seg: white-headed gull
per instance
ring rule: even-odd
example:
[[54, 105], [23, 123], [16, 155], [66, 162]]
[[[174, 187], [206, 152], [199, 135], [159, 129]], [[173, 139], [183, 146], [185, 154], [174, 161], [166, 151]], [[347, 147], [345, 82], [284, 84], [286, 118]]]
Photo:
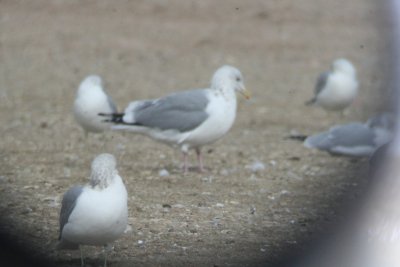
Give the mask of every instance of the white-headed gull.
[[356, 69], [350, 61], [346, 59], [338, 59], [333, 62], [331, 71], [325, 72], [320, 75], [317, 80], [314, 92], [314, 97], [305, 103], [309, 106], [314, 104], [327, 110], [342, 111], [352, 103], [358, 94], [358, 83], [356, 75]]
[[79, 124], [84, 130], [86, 135], [90, 132], [101, 132], [105, 130], [110, 129], [110, 124], [104, 123], [102, 118], [98, 117], [98, 113], [116, 113], [117, 109], [115, 105], [109, 95], [104, 91], [102, 83], [102, 79], [98, 76], [94, 75], [90, 75], [83, 80], [78, 88], [76, 97], [73, 108], [74, 117]]
[[187, 156], [189, 149], [195, 149], [198, 159], [200, 171], [203, 171], [203, 166], [201, 154], [201, 147], [216, 141], [226, 134], [233, 125], [236, 115], [237, 103], [236, 92], [242, 93], [248, 100], [250, 96], [244, 85], [242, 74], [237, 68], [226, 65], [219, 68], [214, 74], [212, 78], [210, 88], [204, 89], [196, 89], [179, 92], [157, 99], [135, 101], [130, 103], [123, 113], [101, 114], [110, 118], [105, 121], [117, 124], [111, 129], [120, 130], [126, 130], [138, 133], [144, 134], [158, 141], [174, 146], [180, 147], [184, 157], [184, 173], [188, 171]]
[[[110, 154], [99, 154], [93, 161], [91, 167], [90, 181], [88, 185], [84, 186], [75, 186], [69, 189], [64, 195], [60, 215], [60, 229], [58, 249], [80, 249], [80, 245], [86, 245], [105, 246], [119, 238], [124, 232], [127, 226], [128, 219], [127, 198], [127, 192], [123, 182], [116, 168], [116, 161], [114, 156]], [[107, 260], [107, 254], [105, 249], [105, 267]], [[81, 251], [81, 262], [83, 267], [82, 249]]]

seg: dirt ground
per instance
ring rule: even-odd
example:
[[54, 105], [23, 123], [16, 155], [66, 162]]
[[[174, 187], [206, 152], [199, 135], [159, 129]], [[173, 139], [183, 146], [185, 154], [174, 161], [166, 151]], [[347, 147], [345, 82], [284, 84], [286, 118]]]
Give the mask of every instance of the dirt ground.
[[[110, 266], [253, 266], [270, 265], [281, 257], [285, 251], [302, 251], [304, 241], [325, 231], [328, 226], [340, 221], [342, 206], [358, 197], [366, 178], [356, 173], [366, 161], [333, 156], [304, 148], [300, 143], [286, 138], [292, 130], [307, 134], [323, 130], [333, 124], [355, 120], [363, 120], [377, 111], [386, 98], [388, 59], [387, 28], [383, 22], [383, 11], [378, 1], [369, 0], [307, 1], [276, 0], [268, 1], [177, 1], [22, 1], [0, 0], [0, 200], [1, 230], [36, 256], [47, 258], [59, 266], [80, 266], [79, 252], [54, 250], [58, 235], [58, 217], [62, 195], [71, 185], [87, 183], [92, 159], [101, 152], [109, 152], [115, 155], [129, 194], [129, 231], [118, 240], [110, 257]], [[210, 171], [204, 174], [192, 172], [185, 176], [179, 170], [181, 157], [179, 151], [132, 133], [111, 132], [85, 137], [83, 132], [74, 121], [71, 110], [77, 87], [85, 76], [94, 73], [102, 76], [108, 91], [122, 110], [131, 100], [157, 97], [176, 91], [207, 86], [214, 71], [223, 64], [231, 64], [242, 70], [246, 85], [254, 95], [251, 101], [240, 100], [236, 122], [230, 132], [218, 142], [205, 148], [205, 163]], [[344, 117], [303, 105], [312, 95], [316, 75], [330, 66], [332, 59], [346, 56], [357, 66], [360, 83], [360, 97]], [[100, 266], [103, 260], [100, 248], [84, 247], [88, 266]], [[249, 166], [258, 162], [264, 163], [265, 169], [253, 172]], [[167, 169], [170, 176], [159, 176], [159, 170]]]

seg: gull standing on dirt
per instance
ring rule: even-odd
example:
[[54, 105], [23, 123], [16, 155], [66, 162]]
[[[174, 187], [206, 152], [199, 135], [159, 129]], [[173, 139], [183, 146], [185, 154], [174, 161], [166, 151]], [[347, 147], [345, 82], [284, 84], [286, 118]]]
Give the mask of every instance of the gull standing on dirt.
[[346, 59], [338, 59], [333, 62], [331, 71], [322, 73], [318, 78], [315, 88], [315, 94], [313, 98], [305, 103], [308, 105], [312, 105], [314, 104], [327, 110], [336, 111], [342, 111], [352, 103], [358, 94], [358, 83], [356, 75], [356, 70], [352, 63]]
[[201, 147], [216, 141], [227, 133], [233, 124], [236, 116], [237, 103], [236, 92], [243, 94], [247, 100], [250, 96], [244, 85], [242, 74], [237, 68], [227, 65], [219, 68], [213, 75], [210, 88], [204, 89], [197, 89], [179, 92], [158, 99], [135, 101], [129, 104], [124, 113], [102, 114], [99, 115], [111, 117], [105, 121], [117, 124], [111, 129], [120, 130], [127, 130], [139, 133], [144, 134], [154, 139], [167, 144], [180, 147], [183, 154], [183, 166], [185, 174], [188, 171], [187, 156], [189, 149], [195, 149], [198, 158], [199, 170], [204, 171], [201, 153]]
[[[104, 246], [104, 252], [105, 256], [104, 267], [107, 263], [107, 255], [106, 246], [120, 237], [124, 232], [127, 226], [128, 215], [127, 202], [127, 192], [123, 182], [116, 168], [116, 160], [114, 156], [110, 154], [99, 154], [93, 161], [91, 167], [90, 184], [85, 186], [75, 186], [69, 189], [64, 195], [60, 215], [60, 227], [59, 242], [56, 249], [81, 249], [80, 245], [87, 245]], [[83, 261], [82, 250], [81, 251], [81, 264], [84, 265]]]
[[110, 125], [103, 122], [101, 118], [99, 118], [98, 113], [116, 113], [117, 109], [116, 106], [110, 97], [103, 89], [102, 79], [96, 75], [90, 75], [85, 78], [81, 83], [78, 89], [76, 97], [73, 108], [74, 116], [77, 122], [78, 122], [85, 132], [86, 137], [89, 132], [101, 132], [110, 129]]
[[328, 131], [320, 133], [307, 137], [304, 142], [304, 146], [308, 148], [316, 148], [334, 154], [359, 157], [369, 156], [378, 148], [392, 139], [393, 135], [393, 117], [387, 112], [369, 119], [366, 123], [355, 122], [331, 127]]

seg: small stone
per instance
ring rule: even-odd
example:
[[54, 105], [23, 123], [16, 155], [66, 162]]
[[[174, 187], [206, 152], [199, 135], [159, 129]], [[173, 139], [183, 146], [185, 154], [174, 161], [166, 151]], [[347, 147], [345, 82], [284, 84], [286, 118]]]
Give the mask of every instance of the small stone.
[[290, 192], [286, 190], [281, 190], [280, 195], [286, 195], [290, 194]]
[[258, 161], [256, 161], [251, 164], [246, 166], [246, 168], [251, 170], [254, 173], [262, 171], [266, 169], [266, 168], [265, 164], [260, 161], [256, 160]]
[[163, 169], [159, 171], [159, 176], [162, 177], [166, 177], [170, 175], [170, 173], [165, 169]]
[[144, 244], [144, 241], [142, 240], [138, 240], [137, 244], [138, 242], [138, 246], [139, 244], [140, 246]]
[[221, 208], [225, 207], [223, 206], [225, 205], [221, 203], [217, 203], [216, 206], [216, 207]]
[[212, 183], [213, 179], [213, 176], [208, 176], [210, 177], [203, 177], [200, 179], [204, 182], [208, 183]]

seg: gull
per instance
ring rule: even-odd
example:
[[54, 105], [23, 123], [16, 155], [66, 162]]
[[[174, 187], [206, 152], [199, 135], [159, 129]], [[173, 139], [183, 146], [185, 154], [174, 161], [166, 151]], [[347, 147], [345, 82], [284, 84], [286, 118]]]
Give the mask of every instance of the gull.
[[56, 249], [80, 249], [81, 253], [81, 265], [84, 265], [81, 247], [80, 245], [87, 245], [104, 246], [104, 251], [105, 255], [104, 266], [107, 266], [107, 253], [106, 249], [107, 245], [120, 237], [124, 232], [127, 226], [128, 219], [127, 200], [127, 192], [123, 182], [116, 168], [116, 160], [114, 156], [110, 154], [99, 154], [93, 161], [91, 165], [91, 172], [89, 185], [83, 186], [74, 186], [67, 191], [63, 197], [59, 220], [60, 226], [59, 242]]
[[116, 124], [112, 129], [117, 130], [126, 130], [146, 135], [153, 139], [170, 145], [179, 147], [183, 154], [183, 166], [185, 174], [188, 170], [187, 155], [190, 148], [196, 151], [200, 172], [204, 171], [201, 153], [201, 147], [208, 144], [215, 142], [227, 133], [233, 124], [236, 116], [237, 103], [236, 92], [243, 94], [247, 100], [251, 96], [245, 88], [243, 78], [241, 73], [237, 68], [227, 65], [225, 65], [216, 70], [212, 78], [210, 88], [204, 89], [196, 89], [179, 92], [157, 99], [135, 101], [130, 103], [123, 113], [99, 114], [110, 118], [104, 121]]
[[315, 148], [335, 154], [358, 157], [370, 156], [377, 148], [391, 140], [393, 136], [391, 119], [389, 114], [384, 113], [384, 114], [369, 119], [366, 123], [356, 122], [331, 127], [328, 131], [320, 133], [307, 137], [303, 143], [306, 148]]
[[317, 105], [327, 110], [336, 111], [342, 111], [351, 104], [358, 94], [358, 83], [356, 75], [356, 70], [352, 63], [346, 59], [338, 59], [333, 62], [331, 71], [325, 72], [320, 75], [317, 80], [314, 92], [314, 97], [310, 100], [306, 102], [306, 105]]
[[73, 111], [75, 119], [85, 132], [85, 135], [88, 136], [88, 132], [92, 132], [96, 133], [101, 132], [110, 128], [110, 124], [103, 123], [101, 118], [98, 117], [98, 113], [116, 113], [117, 109], [114, 103], [110, 97], [103, 89], [102, 79], [96, 75], [90, 75], [85, 78], [81, 83], [77, 91], [77, 93], [73, 108]]

